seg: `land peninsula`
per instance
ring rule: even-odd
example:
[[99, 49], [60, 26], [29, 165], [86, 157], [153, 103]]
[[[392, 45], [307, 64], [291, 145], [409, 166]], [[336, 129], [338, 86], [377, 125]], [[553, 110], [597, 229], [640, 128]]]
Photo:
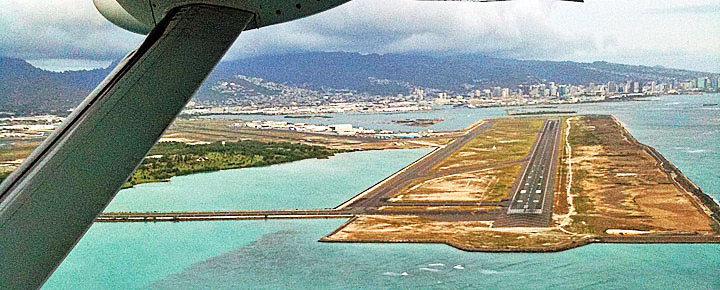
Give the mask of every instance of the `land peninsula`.
[[[348, 222], [319, 241], [325, 242], [444, 243], [466, 251], [512, 252], [535, 252], [558, 251], [593, 243], [720, 243], [719, 209], [715, 202], [654, 149], [638, 142], [615, 117], [604, 115], [552, 116], [518, 117], [482, 120], [461, 131], [441, 132], [415, 140], [383, 140], [271, 130], [256, 130], [228, 127], [228, 120], [182, 120], [173, 125], [164, 138], [197, 142], [252, 139], [264, 142], [289, 142], [327, 148], [327, 154], [344, 150], [376, 150], [381, 149], [431, 147], [435, 150], [333, 209], [303, 210], [159, 213], [104, 213], [97, 221], [108, 222], [269, 219], [278, 218], [350, 218]], [[167, 144], [167, 146], [191, 147], [196, 145]]]
[[261, 142], [249, 140], [202, 142], [190, 144], [173, 140], [169, 142], [161, 142], [155, 145], [149, 154], [133, 174], [125, 185], [125, 188], [144, 183], [168, 181], [171, 177], [222, 170], [265, 166], [301, 160], [311, 158], [327, 158], [337, 153], [347, 152], [349, 150], [339, 149], [330, 149], [325, 147], [285, 142]]
[[[481, 120], [463, 130], [451, 132], [434, 132], [414, 140], [382, 139], [236, 127], [231, 120], [197, 120], [179, 119], [173, 124], [125, 186], [149, 182], [165, 181], [172, 176], [227, 169], [269, 165], [309, 158], [324, 158], [346, 151], [418, 148], [436, 148], [432, 152], [335, 208], [328, 210], [306, 210], [146, 213], [105, 213], [97, 219], [103, 222], [122, 222], [294, 218], [350, 218], [348, 222], [320, 240], [324, 242], [443, 243], [468, 251], [525, 252], [559, 251], [596, 242], [617, 243], [720, 243], [720, 209], [711, 197], [705, 194], [654, 148], [638, 143], [615, 117], [604, 115], [574, 116], [544, 115]], [[16, 151], [5, 157], [16, 158], [22, 152]]]
[[[636, 141], [617, 119], [610, 116], [574, 116], [558, 118], [561, 136], [553, 136], [551, 131], [541, 130], [542, 118], [517, 118], [492, 120], [494, 124], [440, 162], [431, 170], [432, 174], [413, 179], [389, 191], [389, 197], [381, 203], [377, 214], [359, 214], [333, 233], [320, 240], [326, 242], [368, 242], [443, 243], [468, 251], [529, 252], [559, 251], [597, 242], [628, 243], [720, 243], [719, 211], [716, 203], [652, 148]], [[528, 185], [524, 176], [528, 171], [541, 174], [542, 163], [535, 162], [540, 140], [550, 137], [558, 140], [548, 152], [557, 166], [550, 171], [553, 176], [540, 176], [540, 180], [555, 178], [544, 197], [535, 186], [538, 195], [523, 201], [517, 197]], [[529, 207], [515, 206], [529, 203], [531, 199], [543, 204]], [[521, 166], [523, 174], [517, 174]]]

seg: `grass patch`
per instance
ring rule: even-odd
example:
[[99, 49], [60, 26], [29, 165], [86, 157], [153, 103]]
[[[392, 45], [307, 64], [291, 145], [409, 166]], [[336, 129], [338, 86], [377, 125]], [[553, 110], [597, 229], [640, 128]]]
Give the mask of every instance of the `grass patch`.
[[40, 142], [23, 142], [21, 143], [19, 142], [16, 144], [9, 145], [7, 150], [0, 151], [0, 162], [19, 160], [17, 159], [23, 159], [30, 155], [35, 148], [39, 146]]
[[599, 136], [593, 133], [594, 128], [590, 127], [586, 123], [583, 119], [580, 119], [575, 122], [572, 125], [568, 139], [568, 141], [572, 148], [576, 148], [580, 146], [594, 146], [603, 144]]
[[284, 142], [280, 143], [271, 142], [267, 143], [255, 141], [240, 141], [238, 142], [218, 142], [200, 145], [192, 145], [176, 142], [168, 142], [156, 144], [146, 158], [124, 186], [128, 187], [143, 183], [163, 181], [175, 176], [179, 176], [197, 173], [240, 168], [264, 166], [313, 158], [327, 158], [337, 153], [346, 151], [329, 149], [324, 147]]
[[506, 118], [493, 120], [493, 126], [461, 148], [435, 167], [434, 170], [438, 171], [444, 168], [458, 168], [482, 164], [513, 161], [519, 160], [529, 155], [530, 150], [536, 139], [538, 131], [541, 129], [545, 119], [539, 118]]
[[507, 166], [500, 169], [500, 173], [499, 180], [489, 195], [491, 197], [486, 201], [493, 202], [498, 202], [509, 198], [510, 194], [510, 189], [514, 183], [517, 178], [519, 177], [522, 166], [520, 163], [515, 165]]

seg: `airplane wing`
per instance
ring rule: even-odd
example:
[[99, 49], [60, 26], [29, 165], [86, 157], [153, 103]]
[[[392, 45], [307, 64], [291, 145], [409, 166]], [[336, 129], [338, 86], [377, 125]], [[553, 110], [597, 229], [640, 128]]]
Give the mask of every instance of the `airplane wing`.
[[39, 288], [61, 262], [111, 200], [221, 58], [240, 33], [253, 18], [255, 14], [235, 9], [204, 5], [194, 5], [173, 9], [158, 23], [138, 49], [130, 53], [105, 80], [41, 146], [13, 173], [0, 186], [0, 289], [28, 289]]
[[128, 30], [148, 35], [141, 45], [127, 56], [66, 120], [63, 124], [34, 151], [21, 166], [0, 184], [0, 289], [29, 289], [41, 287], [115, 195], [242, 31], [297, 19], [330, 9], [350, 0], [262, 0], [94, 0], [96, 7], [108, 20]]

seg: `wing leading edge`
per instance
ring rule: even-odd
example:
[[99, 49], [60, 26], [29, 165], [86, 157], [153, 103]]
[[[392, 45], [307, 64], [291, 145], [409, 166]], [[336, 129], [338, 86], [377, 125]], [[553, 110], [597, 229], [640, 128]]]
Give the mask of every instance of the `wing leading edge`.
[[191, 5], [174, 9], [155, 27], [138, 49], [128, 55], [106, 80], [97, 87], [56, 132], [49, 137], [24, 163], [0, 185], [0, 281], [0, 289], [25, 289], [40, 288], [114, 196], [235, 40], [255, 15], [241, 10], [204, 5]]

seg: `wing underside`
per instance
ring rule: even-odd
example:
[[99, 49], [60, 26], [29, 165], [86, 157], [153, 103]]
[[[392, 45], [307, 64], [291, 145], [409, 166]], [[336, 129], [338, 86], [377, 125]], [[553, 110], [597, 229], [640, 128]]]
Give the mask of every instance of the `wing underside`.
[[204, 5], [193, 5], [174, 9], [155, 27], [138, 49], [128, 55], [74, 112], [58, 130], [52, 135], [12, 174], [0, 186], [0, 289], [28, 289], [39, 288], [66, 256], [121, 187], [221, 58], [240, 33], [253, 18], [254, 14], [240, 10]]

